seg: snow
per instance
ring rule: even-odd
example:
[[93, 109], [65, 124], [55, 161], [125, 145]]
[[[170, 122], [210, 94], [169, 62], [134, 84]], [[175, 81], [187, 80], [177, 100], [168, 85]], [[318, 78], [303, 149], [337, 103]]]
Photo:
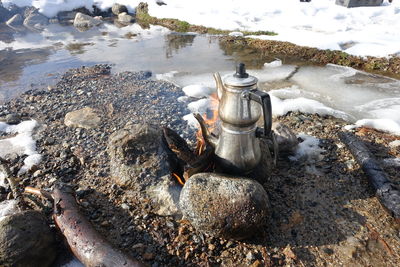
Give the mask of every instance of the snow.
[[206, 97], [210, 95], [213, 91], [216, 91], [206, 86], [199, 84], [193, 84], [195, 85], [190, 85], [186, 86], [183, 88], [182, 89], [186, 95], [191, 97], [198, 98]]
[[17, 212], [18, 212], [18, 204], [17, 206], [18, 201], [14, 199], [10, 200], [5, 200], [1, 202], [0, 203], [0, 220], [5, 217], [13, 214]]
[[[386, 0], [382, 6], [372, 7], [346, 8], [335, 4], [335, 0], [322, 0], [307, 2], [301, 2], [297, 0], [275, 1], [267, 1], [249, 0], [245, 2], [238, 0], [221, 0], [217, 1], [211, 0], [194, 1], [180, 0], [164, 0], [166, 5], [158, 6], [155, 0], [148, 0], [150, 15], [162, 18], [176, 18], [194, 24], [234, 31], [233, 35], [237, 35], [239, 30], [252, 31], [273, 31], [278, 34], [274, 36], [261, 35], [252, 37], [268, 40], [288, 41], [299, 45], [327, 49], [342, 50], [350, 54], [364, 56], [377, 56], [384, 57], [394, 54], [400, 54], [400, 49], [398, 45], [400, 41], [400, 1], [394, 1], [389, 4]], [[88, 0], [84, 1], [76, 0], [2, 0], [5, 6], [14, 3], [21, 6], [32, 5], [40, 9], [42, 13], [49, 17], [53, 17], [60, 11], [72, 9], [83, 5], [89, 9], [94, 3], [102, 9], [107, 9], [115, 3], [125, 4], [132, 13], [141, 0]]]
[[315, 137], [302, 133], [301, 133], [296, 136], [304, 141], [297, 146], [297, 147], [294, 155], [289, 157], [290, 160], [296, 161], [301, 159], [305, 160], [309, 162], [313, 162], [322, 160], [323, 156], [322, 154], [325, 150], [319, 147], [319, 141], [320, 140]]
[[36, 142], [32, 136], [34, 130], [39, 124], [34, 120], [30, 120], [28, 121], [24, 121], [16, 125], [9, 125], [3, 122], [0, 122], [0, 131], [10, 134], [14, 134], [15, 136], [3, 139], [0, 140], [0, 157], [5, 157], [8, 155], [16, 154], [17, 156], [27, 155], [24, 161], [24, 164], [19, 171], [18, 175], [22, 174], [30, 170], [32, 166], [37, 165], [41, 160], [41, 156], [36, 150]]

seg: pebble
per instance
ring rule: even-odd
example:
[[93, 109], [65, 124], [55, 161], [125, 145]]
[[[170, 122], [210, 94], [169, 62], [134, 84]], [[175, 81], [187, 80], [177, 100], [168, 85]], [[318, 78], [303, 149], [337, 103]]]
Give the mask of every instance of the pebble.
[[13, 125], [17, 124], [21, 122], [21, 119], [19, 115], [15, 113], [11, 113], [11, 114], [6, 115], [5, 120], [6, 123], [12, 125]]

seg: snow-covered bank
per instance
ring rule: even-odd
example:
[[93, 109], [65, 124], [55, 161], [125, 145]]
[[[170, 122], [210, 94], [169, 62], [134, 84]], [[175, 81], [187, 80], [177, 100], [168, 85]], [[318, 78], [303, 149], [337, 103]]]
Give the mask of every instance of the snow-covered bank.
[[192, 24], [200, 25], [227, 30], [235, 30], [258, 31], [262, 30], [273, 31], [279, 34], [275, 36], [254, 36], [258, 38], [272, 40], [287, 41], [300, 45], [328, 49], [343, 50], [350, 54], [364, 56], [378, 56], [383, 57], [393, 54], [399, 55], [400, 31], [400, 1], [394, 1], [390, 4], [385, 0], [382, 6], [376, 7], [345, 8], [334, 4], [336, 0], [322, 0], [307, 2], [301, 2], [297, 0], [275, 1], [264, 1], [250, 0], [245, 2], [237, 0], [226, 0], [214, 1], [208, 0], [198, 1], [176, 0], [163, 0], [167, 5], [158, 5], [155, 0], [142, 1], [138, 0], [89, 0], [85, 1], [71, 0], [2, 0], [5, 6], [14, 3], [21, 6], [26, 5], [32, 5], [40, 9], [42, 13], [50, 17], [54, 16], [60, 11], [72, 9], [83, 5], [90, 9], [93, 3], [105, 10], [117, 2], [125, 5], [133, 12], [139, 2], [148, 2], [150, 15], [160, 18], [175, 18], [186, 21]]

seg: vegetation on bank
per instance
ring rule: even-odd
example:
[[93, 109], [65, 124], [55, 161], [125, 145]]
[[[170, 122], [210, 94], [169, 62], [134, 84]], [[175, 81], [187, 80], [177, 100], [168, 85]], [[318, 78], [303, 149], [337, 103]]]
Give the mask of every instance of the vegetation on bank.
[[[149, 26], [150, 24], [163, 26], [177, 32], [195, 32], [203, 34], [220, 34], [227, 35], [233, 31], [223, 30], [197, 25], [193, 25], [187, 22], [176, 19], [166, 18], [158, 18], [150, 16], [148, 12], [148, 7], [147, 3], [140, 3], [136, 10], [136, 21], [143, 26]], [[239, 31], [245, 35], [276, 35], [276, 33], [269, 31], [259, 31], [255, 32], [247, 31]]]
[[[220, 39], [223, 46], [228, 46], [233, 49], [250, 48], [264, 56], [268, 56], [284, 58], [290, 58], [299, 61], [309, 62], [319, 65], [323, 65], [329, 63], [352, 67], [356, 69], [377, 73], [397, 78], [400, 78], [400, 56], [384, 57], [374, 57], [370, 56], [366, 57], [355, 56], [339, 50], [323, 50], [316, 48], [301, 46], [287, 42], [268, 40], [263, 40], [252, 38], [227, 36], [231, 31], [223, 30], [196, 25], [191, 25], [190, 23], [176, 19], [164, 18], [158, 18], [150, 16], [148, 12], [148, 7], [146, 3], [140, 3], [136, 10], [136, 21], [143, 26], [147, 26], [151, 24], [163, 26], [177, 32], [195, 32], [203, 34], [219, 34], [224, 35]], [[276, 35], [277, 33], [266, 31], [251, 32], [247, 31], [241, 31], [245, 36], [250, 35]]]

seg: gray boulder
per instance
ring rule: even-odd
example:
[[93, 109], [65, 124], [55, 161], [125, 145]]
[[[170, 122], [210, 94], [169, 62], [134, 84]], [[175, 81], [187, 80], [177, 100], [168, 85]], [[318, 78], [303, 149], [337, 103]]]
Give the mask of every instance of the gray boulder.
[[78, 12], [75, 17], [73, 25], [77, 28], [82, 30], [86, 30], [99, 25], [103, 23], [101, 20], [97, 19], [85, 14]]
[[21, 16], [23, 15], [17, 14], [15, 15], [6, 22], [7, 25], [11, 27], [18, 27], [22, 25], [24, 21], [23, 17]]
[[161, 145], [161, 138], [162, 130], [156, 127], [148, 124], [134, 124], [125, 126], [125, 128], [115, 132], [110, 136], [107, 150], [110, 157], [110, 161], [111, 173], [115, 181], [118, 185], [130, 188], [144, 188], [158, 180], [162, 176], [169, 174], [169, 167], [167, 157]]
[[112, 8], [112, 12], [114, 15], [118, 15], [124, 12], [127, 13], [128, 13], [128, 10], [126, 6], [125, 5], [121, 5], [121, 4], [116, 3], [114, 4], [113, 4]]
[[336, 0], [335, 4], [336, 3], [338, 5], [344, 6], [348, 8], [356, 7], [371, 6], [380, 6], [383, 2], [383, 0]]
[[199, 231], [225, 238], [243, 239], [256, 234], [266, 225], [266, 218], [269, 212], [269, 202], [267, 194], [261, 185], [254, 180], [246, 178], [232, 177], [214, 173], [200, 173], [192, 176], [185, 184], [180, 195], [179, 205], [183, 216]]
[[0, 266], [9, 267], [34, 267], [39, 266], [46, 267], [51, 265], [56, 256], [56, 250], [54, 234], [47, 224], [46, 219], [39, 211], [26, 211], [15, 214], [0, 219]]
[[49, 22], [48, 18], [41, 14], [37, 13], [32, 13], [26, 17], [23, 24], [24, 24], [24, 26], [30, 29], [39, 30], [43, 30], [49, 23]]
[[133, 22], [134, 22], [135, 18], [134, 17], [130, 15], [125, 12], [118, 14], [118, 21], [124, 24], [129, 24]]

